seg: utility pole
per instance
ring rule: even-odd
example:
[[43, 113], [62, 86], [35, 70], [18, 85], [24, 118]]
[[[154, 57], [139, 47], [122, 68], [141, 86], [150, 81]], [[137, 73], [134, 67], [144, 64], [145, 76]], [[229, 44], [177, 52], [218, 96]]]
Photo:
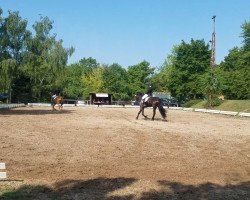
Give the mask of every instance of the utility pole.
[[215, 80], [215, 78], [216, 80], [214, 71], [215, 65], [215, 40], [216, 42], [215, 35], [216, 35], [215, 32], [215, 20], [216, 16], [215, 15], [211, 18], [213, 19], [213, 28], [212, 39], [211, 44], [212, 42], [211, 50], [210, 67], [210, 79], [209, 83], [208, 98], [208, 104], [210, 108], [214, 105], [213, 104], [212, 101], [213, 101], [215, 90], [215, 84], [216, 86]]
[[215, 64], [215, 45], [216, 41], [215, 36], [215, 20], [216, 16], [215, 15], [212, 17], [213, 21], [213, 26], [212, 41], [211, 56], [210, 63], [210, 67], [213, 68], [214, 68]]

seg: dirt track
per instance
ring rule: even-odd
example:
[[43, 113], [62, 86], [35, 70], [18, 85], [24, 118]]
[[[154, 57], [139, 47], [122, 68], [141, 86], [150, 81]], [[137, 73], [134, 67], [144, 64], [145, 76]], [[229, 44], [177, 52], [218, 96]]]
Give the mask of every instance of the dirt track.
[[[250, 119], [181, 111], [168, 110], [168, 122], [161, 121], [158, 111], [155, 121], [145, 120], [141, 117], [135, 120], [138, 109], [134, 108], [66, 108], [61, 112], [53, 112], [48, 108], [26, 108], [0, 111], [0, 162], [6, 162], [8, 179], [25, 181], [18, 183], [14, 181], [7, 183], [20, 185], [25, 184], [46, 184], [43, 189], [41, 199], [49, 199], [50, 194], [67, 199], [106, 199], [110, 198], [137, 199], [175, 199], [180, 197], [188, 199], [216, 199], [225, 197], [229, 199], [249, 199], [250, 191]], [[152, 110], [148, 109], [145, 113], [151, 116]]]

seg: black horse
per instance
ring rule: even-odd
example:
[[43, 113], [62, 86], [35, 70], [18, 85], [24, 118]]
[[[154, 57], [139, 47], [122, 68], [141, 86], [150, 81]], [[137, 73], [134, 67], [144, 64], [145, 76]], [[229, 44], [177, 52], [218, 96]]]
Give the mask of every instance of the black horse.
[[151, 97], [153, 96], [148, 97], [147, 101], [142, 101], [142, 97], [143, 95], [142, 93], [138, 93], [136, 96], [135, 94], [136, 100], [138, 103], [139, 101], [140, 109], [136, 118], [137, 120], [141, 112], [142, 114], [146, 119], [147, 117], [148, 116], [144, 115], [144, 108], [149, 107], [153, 107], [153, 113], [152, 120], [154, 120], [156, 109], [158, 108], [163, 119], [165, 120], [166, 118], [166, 111], [163, 106], [160, 98], [158, 97]]

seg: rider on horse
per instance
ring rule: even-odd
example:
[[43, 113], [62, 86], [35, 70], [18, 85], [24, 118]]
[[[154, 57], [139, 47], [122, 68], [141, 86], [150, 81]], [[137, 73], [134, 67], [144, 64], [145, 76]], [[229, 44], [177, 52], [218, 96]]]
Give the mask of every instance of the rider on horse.
[[142, 102], [145, 103], [148, 99], [148, 98], [152, 96], [153, 90], [153, 89], [152, 85], [149, 85], [146, 92], [142, 97]]
[[61, 90], [57, 89], [53, 92], [53, 95], [51, 97], [51, 101], [52, 103], [54, 99], [58, 96], [60, 96], [60, 91]]

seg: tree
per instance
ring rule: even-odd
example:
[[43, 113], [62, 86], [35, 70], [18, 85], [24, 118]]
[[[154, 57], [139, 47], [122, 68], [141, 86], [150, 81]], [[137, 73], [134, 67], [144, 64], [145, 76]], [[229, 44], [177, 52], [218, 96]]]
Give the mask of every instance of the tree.
[[[1, 81], [2, 89], [0, 90], [7, 90], [9, 94], [9, 101], [11, 102], [13, 83], [18, 77], [20, 74], [20, 70], [23, 59], [23, 55], [26, 50], [26, 45], [25, 40], [29, 37], [31, 33], [27, 29], [27, 20], [23, 20], [19, 14], [19, 12], [13, 12], [9, 11], [6, 18], [1, 17], [0, 22], [0, 47], [1, 45], [0, 52], [0, 63], [1, 77], [3, 77], [4, 81]], [[2, 10], [0, 10], [0, 14], [2, 14]]]
[[53, 27], [53, 22], [47, 17], [41, 17], [39, 22], [38, 20], [33, 26], [35, 33], [35, 37], [30, 37], [27, 43], [27, 51], [25, 55], [25, 62], [23, 70], [30, 78], [32, 82], [32, 89], [33, 93], [38, 100], [42, 100], [41, 99], [44, 93], [45, 100], [49, 96], [48, 93], [53, 89], [60, 87], [63, 81], [64, 70], [65, 70], [68, 58], [73, 52], [74, 50], [72, 47], [67, 49], [62, 46], [62, 40], [57, 41], [55, 35], [51, 35], [50, 32]]
[[166, 75], [167, 73], [167, 86], [172, 96], [180, 100], [187, 99], [193, 99], [202, 98], [206, 95], [204, 82], [205, 76], [208, 71], [210, 59], [210, 54], [209, 45], [205, 44], [204, 40], [194, 40], [192, 38], [190, 44], [182, 41], [180, 45], [174, 47], [172, 51], [171, 60], [171, 64], [167, 68]]
[[228, 52], [230, 53], [226, 56], [224, 61], [220, 65], [219, 70], [218, 68], [219, 78], [222, 86], [221, 90], [227, 99], [249, 99], [250, 97], [250, 41], [250, 22], [244, 22], [241, 27], [242, 28], [243, 46], [241, 47], [235, 47]]
[[70, 64], [66, 69], [65, 74], [63, 82], [63, 89], [64, 95], [68, 96], [69, 97], [83, 97], [84, 85], [82, 80], [82, 76], [85, 74], [83, 72], [84, 70], [80, 64], [81, 63]]
[[250, 22], [245, 21], [242, 25], [241, 27], [242, 29], [242, 35], [241, 35], [243, 38], [243, 46], [244, 50], [249, 51], [250, 51]]
[[83, 73], [86, 75], [90, 73], [95, 69], [101, 66], [100, 65], [97, 61], [95, 61], [97, 60], [91, 57], [87, 58], [84, 58], [79, 61], [79, 64], [83, 70]]
[[82, 76], [82, 82], [84, 86], [83, 91], [83, 93], [85, 97], [89, 96], [89, 93], [94, 92], [105, 92], [104, 89], [104, 81], [103, 76], [104, 72], [104, 68], [103, 65], [92, 70], [92, 72]]
[[157, 91], [162, 92], [168, 92], [167, 81], [168, 83], [168, 73], [171, 66], [171, 58], [172, 57], [168, 56], [167, 60], [164, 62], [162, 66], [158, 67], [157, 72], [152, 77], [152, 83]]
[[125, 69], [123, 68], [118, 64], [114, 63], [114, 64], [105, 67], [104, 70], [103, 79], [104, 77], [104, 87], [107, 92], [113, 94], [113, 99], [116, 100], [129, 100], [130, 98], [128, 94], [128, 82], [127, 73]]
[[136, 65], [130, 66], [129, 66], [127, 71], [128, 77], [129, 91], [128, 93], [130, 97], [132, 97], [138, 92], [145, 92], [146, 89], [148, 85], [152, 83], [151, 78], [152, 74], [153, 74], [155, 69], [151, 67], [150, 68], [150, 63], [146, 61], [144, 61]]
[[250, 97], [250, 66], [249, 62], [246, 61], [250, 59], [248, 52], [244, 53], [243, 48], [240, 49], [236, 47], [232, 49], [229, 52], [228, 56], [226, 56], [224, 61], [220, 65], [219, 72], [219, 76], [222, 87], [221, 89], [223, 94], [224, 94], [227, 99], [249, 99]]

